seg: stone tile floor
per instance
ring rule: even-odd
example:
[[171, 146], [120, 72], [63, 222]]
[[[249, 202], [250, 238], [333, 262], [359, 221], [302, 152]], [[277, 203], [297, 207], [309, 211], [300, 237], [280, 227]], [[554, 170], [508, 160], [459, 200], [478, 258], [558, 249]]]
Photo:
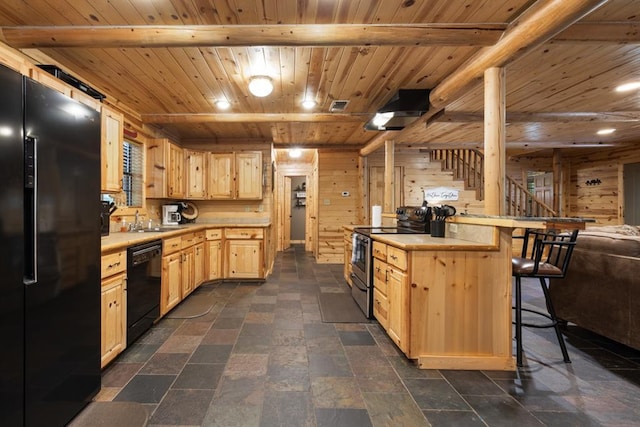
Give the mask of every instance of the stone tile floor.
[[[342, 265], [319, 265], [299, 245], [278, 255], [273, 273], [264, 284], [230, 283], [204, 285], [196, 292], [210, 292], [219, 300], [209, 314], [193, 319], [163, 319], [103, 372], [102, 389], [96, 400], [141, 402], [149, 409], [149, 426], [293, 426], [344, 427], [377, 426], [640, 426], [640, 353], [570, 325], [565, 333], [572, 364], [563, 363], [553, 330], [524, 330], [525, 366], [516, 372], [419, 370], [399, 352], [376, 322], [358, 324], [322, 323], [317, 297], [319, 292], [348, 292], [342, 276]], [[527, 282], [524, 299], [526, 303], [540, 306], [543, 300], [537, 282]]]

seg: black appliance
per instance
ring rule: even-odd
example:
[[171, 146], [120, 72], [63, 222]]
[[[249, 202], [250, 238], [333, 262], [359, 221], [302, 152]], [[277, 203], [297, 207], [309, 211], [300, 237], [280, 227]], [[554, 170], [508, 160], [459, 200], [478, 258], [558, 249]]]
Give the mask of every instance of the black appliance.
[[0, 171], [1, 175], [0, 198], [2, 213], [0, 220], [0, 270], [2, 293], [0, 308], [0, 335], [3, 341], [0, 356], [0, 426], [61, 426], [66, 424], [89, 403], [100, 388], [101, 309], [100, 288], [100, 138], [101, 122], [99, 113], [56, 91], [50, 89], [5, 67], [0, 65]]
[[127, 251], [127, 345], [130, 345], [146, 331], [160, 316], [161, 278], [161, 268], [162, 240], [156, 240], [129, 247]]
[[87, 94], [89, 96], [102, 102], [106, 97], [106, 96], [68, 73], [62, 70], [58, 67], [54, 65], [42, 64], [37, 66], [50, 74], [75, 88], [76, 88]]
[[396, 209], [396, 227], [356, 227], [353, 232], [352, 267], [351, 279], [352, 283], [351, 291], [352, 296], [367, 318], [373, 318], [373, 273], [372, 240], [371, 235], [376, 234], [428, 234], [431, 215], [431, 208], [427, 207], [426, 203], [422, 206], [406, 206]]
[[101, 236], [108, 236], [110, 231], [110, 215], [117, 209], [114, 203], [106, 201], [101, 201], [100, 225]]

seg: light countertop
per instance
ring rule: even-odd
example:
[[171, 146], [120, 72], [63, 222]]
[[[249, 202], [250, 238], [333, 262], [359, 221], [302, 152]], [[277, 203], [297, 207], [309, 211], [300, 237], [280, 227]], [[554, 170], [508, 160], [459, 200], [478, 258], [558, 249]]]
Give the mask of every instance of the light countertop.
[[[270, 226], [270, 222], [240, 222], [236, 219], [232, 219], [203, 223], [193, 223], [176, 226], [174, 230], [153, 232], [115, 232], [101, 238], [101, 249], [103, 253], [115, 250], [123, 249], [129, 246], [160, 239], [165, 239], [187, 233], [192, 232], [221, 227], [235, 227], [239, 228], [258, 227], [266, 227]], [[166, 229], [170, 227], [162, 227]]]
[[428, 234], [372, 234], [371, 237], [374, 241], [379, 241], [406, 250], [437, 250], [444, 251], [477, 250], [499, 250], [498, 246], [485, 243], [476, 242], [448, 237], [440, 238], [432, 236]]

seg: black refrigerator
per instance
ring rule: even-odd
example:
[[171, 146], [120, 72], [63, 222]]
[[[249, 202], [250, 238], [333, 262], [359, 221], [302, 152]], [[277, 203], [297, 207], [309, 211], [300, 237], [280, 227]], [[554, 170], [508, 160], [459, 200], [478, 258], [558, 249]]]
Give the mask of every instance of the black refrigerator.
[[0, 249], [0, 426], [63, 426], [79, 413], [100, 389], [100, 135], [100, 114], [68, 97], [0, 65]]

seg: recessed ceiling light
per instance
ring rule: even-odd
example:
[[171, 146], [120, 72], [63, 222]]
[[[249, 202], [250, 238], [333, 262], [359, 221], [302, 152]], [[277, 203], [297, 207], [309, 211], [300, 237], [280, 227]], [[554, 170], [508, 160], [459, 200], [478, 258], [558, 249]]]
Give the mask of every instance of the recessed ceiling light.
[[231, 105], [230, 102], [225, 99], [221, 99], [221, 100], [216, 101], [216, 105], [219, 109], [224, 110], [228, 109], [230, 106]]
[[298, 148], [294, 148], [288, 150], [289, 157], [294, 158], [300, 158], [302, 154], [302, 150]]
[[602, 129], [597, 131], [597, 134], [600, 135], [608, 135], [614, 133], [616, 129], [612, 128], [608, 128], [606, 129]]
[[273, 88], [273, 83], [270, 77], [266, 76], [255, 76], [251, 77], [249, 85], [249, 90], [254, 96], [259, 97], [266, 97], [272, 92]]
[[637, 89], [640, 89], [640, 81], [634, 81], [617, 86], [615, 90], [618, 92], [625, 92]]
[[316, 105], [316, 104], [315, 100], [310, 99], [306, 99], [302, 102], [302, 106], [306, 109], [311, 109], [315, 107]]

